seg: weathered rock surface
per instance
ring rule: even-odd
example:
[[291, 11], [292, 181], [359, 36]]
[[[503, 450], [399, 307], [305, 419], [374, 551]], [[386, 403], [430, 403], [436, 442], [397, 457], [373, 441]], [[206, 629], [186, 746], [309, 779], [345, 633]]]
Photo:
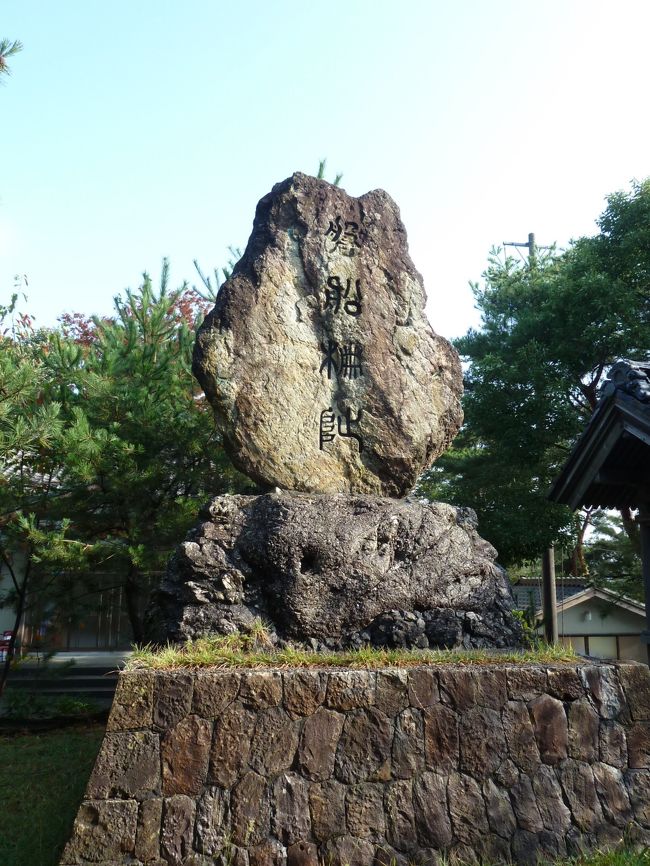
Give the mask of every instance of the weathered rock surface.
[[476, 534], [474, 512], [443, 504], [368, 496], [275, 493], [258, 496], [220, 496], [204, 509], [203, 519], [177, 551], [155, 596], [148, 617], [148, 639], [161, 642], [244, 629], [259, 615], [273, 624], [280, 638], [334, 647], [367, 643], [390, 646], [514, 646], [520, 641], [520, 627], [512, 615], [512, 599], [507, 578], [494, 562], [495, 550]]
[[[463, 862], [515, 863], [528, 866], [586, 848], [613, 846], [623, 839], [641, 844], [650, 842], [650, 773], [645, 732], [650, 721], [650, 674], [644, 665], [591, 666], [585, 685], [560, 701], [554, 695], [586, 673], [584, 665], [474, 667], [429, 665], [406, 669], [361, 670], [207, 671], [122, 672], [112, 712], [121, 729], [107, 733], [61, 863], [69, 866], [305, 866], [356, 864], [387, 866], [432, 863], [457, 856]], [[634, 720], [624, 704], [613, 719], [613, 702], [598, 700], [601, 667], [611, 694], [634, 691]], [[156, 719], [168, 718], [173, 703], [174, 725], [159, 735]], [[110, 756], [119, 768], [99, 784]], [[207, 731], [214, 727], [210, 763], [206, 760]], [[598, 727], [600, 757], [596, 754], [594, 732]], [[575, 736], [583, 722], [589, 735]], [[208, 687], [219, 699], [206, 701]]]
[[354, 198], [327, 182], [298, 173], [274, 187], [258, 204], [252, 235], [245, 252], [229, 280], [220, 288], [215, 307], [198, 332], [193, 369], [212, 405], [227, 450], [236, 466], [257, 482], [290, 490], [325, 493], [358, 492], [402, 497], [413, 487], [419, 474], [448, 447], [461, 423], [462, 376], [458, 356], [450, 344], [432, 331], [424, 313], [425, 295], [422, 281], [408, 254], [406, 235], [396, 204], [382, 189]]

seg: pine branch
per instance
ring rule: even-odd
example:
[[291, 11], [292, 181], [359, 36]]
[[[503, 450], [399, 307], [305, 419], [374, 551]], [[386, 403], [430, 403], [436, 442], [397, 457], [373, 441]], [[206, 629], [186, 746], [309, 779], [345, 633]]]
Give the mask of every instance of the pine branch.
[[0, 74], [11, 75], [11, 70], [7, 63], [7, 58], [14, 56], [18, 53], [23, 50], [23, 44], [18, 40], [13, 41], [6, 39], [2, 39], [0, 42]]

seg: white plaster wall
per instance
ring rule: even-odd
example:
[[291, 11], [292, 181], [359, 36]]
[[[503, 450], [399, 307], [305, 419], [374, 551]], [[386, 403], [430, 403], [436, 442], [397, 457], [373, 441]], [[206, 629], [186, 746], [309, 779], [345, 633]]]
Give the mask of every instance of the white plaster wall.
[[[585, 654], [585, 636], [589, 636], [589, 656], [601, 658], [617, 658], [617, 636], [618, 638], [618, 658], [648, 663], [648, 654], [646, 646], [640, 641], [640, 634], [645, 628], [645, 616], [613, 605], [601, 599], [592, 599], [584, 601], [565, 611], [558, 611], [558, 630], [560, 641], [580, 654]], [[539, 628], [540, 634], [544, 628]]]
[[638, 635], [644, 629], [644, 615], [636, 614], [598, 599], [591, 599], [583, 602], [562, 612], [558, 610], [558, 634], [621, 635]]

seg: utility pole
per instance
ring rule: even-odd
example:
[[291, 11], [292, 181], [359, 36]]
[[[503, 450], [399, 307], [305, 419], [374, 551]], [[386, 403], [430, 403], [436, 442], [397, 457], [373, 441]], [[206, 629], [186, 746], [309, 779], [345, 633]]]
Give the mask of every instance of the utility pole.
[[537, 246], [535, 242], [535, 233], [529, 233], [527, 242], [504, 242], [503, 246], [506, 247], [510, 246], [519, 248], [524, 247], [528, 249], [528, 259], [531, 269], [534, 268], [537, 260], [537, 250], [542, 249], [550, 249], [553, 247], [547, 246]]
[[[544, 633], [547, 643], [554, 644], [558, 642], [557, 604], [554, 553], [554, 547], [551, 546], [542, 553], [542, 607], [544, 619]], [[531, 271], [536, 267], [538, 249], [549, 249], [550, 247], [540, 247], [536, 246], [534, 233], [529, 233], [527, 242], [504, 242], [504, 247], [511, 246], [519, 248], [525, 246], [528, 250], [528, 260]]]
[[642, 564], [642, 574], [644, 583], [646, 611], [646, 628], [641, 637], [642, 642], [647, 644], [648, 662], [650, 665], [650, 500], [641, 505], [638, 515], [636, 519], [640, 526], [641, 540]]
[[544, 618], [544, 632], [545, 640], [550, 644], [556, 644], [558, 640], [557, 606], [556, 585], [554, 553], [554, 547], [551, 546], [542, 552], [542, 606]]

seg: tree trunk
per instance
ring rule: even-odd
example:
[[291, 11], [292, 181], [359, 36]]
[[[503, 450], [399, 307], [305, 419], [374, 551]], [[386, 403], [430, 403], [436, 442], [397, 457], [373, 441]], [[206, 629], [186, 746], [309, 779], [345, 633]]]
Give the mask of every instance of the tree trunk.
[[138, 644], [142, 644], [144, 640], [144, 635], [142, 619], [140, 608], [141, 588], [139, 582], [140, 575], [138, 569], [131, 565], [129, 571], [126, 582], [124, 586], [127, 613], [132, 630], [134, 643]]
[[575, 546], [571, 554], [569, 565], [569, 572], [572, 577], [580, 577], [585, 576], [588, 572], [584, 555], [584, 546], [581, 540]]
[[28, 561], [18, 595], [18, 604], [16, 610], [16, 614], [12, 636], [10, 640], [0, 676], [0, 697], [4, 692], [15, 651], [15, 647], [18, 631], [20, 627], [24, 613], [28, 582], [31, 565], [31, 561]]
[[639, 525], [632, 516], [631, 510], [627, 507], [620, 510], [624, 529], [630, 540], [636, 553], [641, 557], [641, 538]]
[[584, 555], [584, 538], [589, 522], [591, 514], [593, 509], [589, 508], [586, 513], [582, 521], [576, 512], [575, 518], [577, 531], [576, 543], [571, 555], [570, 562], [569, 571], [572, 576], [581, 577], [588, 574], [588, 569]]

